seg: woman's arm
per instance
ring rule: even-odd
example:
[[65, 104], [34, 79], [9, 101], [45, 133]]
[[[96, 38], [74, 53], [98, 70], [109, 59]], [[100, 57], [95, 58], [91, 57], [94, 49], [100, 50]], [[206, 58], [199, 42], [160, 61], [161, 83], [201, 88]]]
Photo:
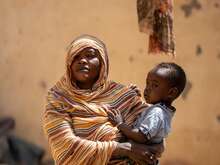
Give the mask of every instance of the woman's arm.
[[145, 145], [134, 143], [135, 142], [118, 143], [114, 141], [104, 142], [96, 141], [96, 142], [80, 138], [74, 135], [73, 130], [71, 124], [70, 125], [71, 120], [67, 114], [63, 114], [59, 112], [52, 110], [54, 111], [46, 111], [44, 117], [43, 124], [45, 133], [48, 138], [53, 157], [57, 165], [58, 164], [67, 164], [80, 165], [91, 164], [93, 161], [99, 165], [103, 165], [107, 163], [112, 156], [121, 157], [128, 157], [132, 159], [141, 165], [142, 164], [148, 164], [153, 162], [156, 160], [152, 156], [153, 153], [149, 147]]
[[157, 144], [150, 146], [142, 144], [140, 144], [133, 142], [126, 142], [124, 143], [118, 143], [118, 144], [112, 154], [114, 156], [122, 155], [120, 156], [126, 156], [135, 161], [139, 164], [142, 165], [151, 164], [155, 164], [156, 161], [158, 157], [155, 156], [161, 155], [164, 150], [164, 146], [163, 143], [159, 144]]
[[46, 110], [43, 119], [43, 125], [44, 131], [48, 139], [50, 148], [54, 159], [57, 164], [69, 164], [78, 165], [93, 164], [90, 162], [94, 162], [97, 164], [103, 165], [107, 163], [111, 157], [112, 153], [117, 147], [117, 142], [111, 141], [107, 142], [103, 142], [97, 141], [96, 142], [80, 138], [74, 134], [71, 122], [71, 119], [67, 113], [59, 112], [55, 110]]
[[54, 159], [56, 164], [61, 165], [69, 164], [76, 165], [94, 164], [104, 165], [108, 162], [111, 157], [112, 153], [116, 148], [118, 142], [112, 141], [106, 141], [104, 142], [87, 140], [75, 135], [72, 121], [72, 117], [69, 115], [68, 110], [71, 110], [69, 104], [67, 104], [65, 98], [60, 95], [52, 90], [48, 92], [46, 109], [43, 116], [43, 126], [44, 132], [48, 139], [49, 145]]

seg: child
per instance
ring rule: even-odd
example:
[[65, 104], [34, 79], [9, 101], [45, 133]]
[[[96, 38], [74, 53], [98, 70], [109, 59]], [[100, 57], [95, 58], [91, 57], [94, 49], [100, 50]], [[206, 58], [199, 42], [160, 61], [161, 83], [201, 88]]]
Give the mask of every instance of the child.
[[186, 78], [184, 70], [181, 67], [174, 63], [161, 63], [155, 67], [148, 73], [146, 81], [146, 87], [144, 91], [144, 97], [147, 103], [154, 104], [144, 111], [136, 121], [133, 126], [133, 128], [129, 126], [123, 122], [123, 118], [118, 110], [108, 111], [108, 116], [110, 121], [113, 125], [117, 126], [120, 131], [128, 138], [136, 142], [141, 143], [145, 143], [150, 144], [155, 143], [159, 143], [163, 141], [163, 138], [167, 137], [167, 136], [171, 129], [171, 120], [176, 110], [172, 105], [173, 101], [181, 94], [185, 86], [186, 82]]

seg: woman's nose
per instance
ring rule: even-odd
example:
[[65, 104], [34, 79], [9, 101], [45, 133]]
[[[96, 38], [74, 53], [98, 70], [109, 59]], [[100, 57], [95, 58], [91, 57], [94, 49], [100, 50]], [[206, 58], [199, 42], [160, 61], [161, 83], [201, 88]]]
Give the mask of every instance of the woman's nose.
[[81, 58], [79, 62], [81, 64], [86, 64], [87, 62], [87, 60], [85, 58]]

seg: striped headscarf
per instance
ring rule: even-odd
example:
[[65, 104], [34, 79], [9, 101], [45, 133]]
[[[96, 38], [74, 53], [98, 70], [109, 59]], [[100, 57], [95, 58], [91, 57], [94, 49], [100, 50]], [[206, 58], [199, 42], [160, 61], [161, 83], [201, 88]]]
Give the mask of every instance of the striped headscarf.
[[[49, 90], [47, 98], [47, 103], [43, 118], [43, 125], [44, 131], [48, 139], [51, 152], [56, 164], [87, 165], [126, 164], [127, 160], [112, 160], [111, 156], [117, 145], [117, 141], [121, 136], [117, 128], [112, 126], [107, 117], [106, 109], [112, 110], [116, 109], [120, 110], [126, 123], [130, 126], [134, 121], [139, 113], [140, 114], [146, 106], [136, 92], [135, 93], [134, 87], [128, 87], [108, 80], [108, 55], [104, 43], [97, 38], [87, 35], [83, 35], [74, 40], [69, 47], [66, 60], [66, 73], [56, 85]], [[82, 50], [88, 47], [96, 48], [99, 52], [101, 57], [101, 70], [98, 79], [91, 89], [88, 90], [80, 89], [70, 80], [74, 80], [74, 77], [72, 77], [70, 67], [75, 56]]]

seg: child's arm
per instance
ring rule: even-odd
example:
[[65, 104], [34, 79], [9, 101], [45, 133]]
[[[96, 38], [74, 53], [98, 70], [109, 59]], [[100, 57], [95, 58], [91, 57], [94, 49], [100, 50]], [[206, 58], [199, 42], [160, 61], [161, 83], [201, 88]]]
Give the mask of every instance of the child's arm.
[[134, 129], [127, 125], [128, 124], [123, 123], [119, 125], [118, 128], [121, 132], [122, 130], [122, 133], [130, 139], [138, 143], [147, 143], [148, 141], [147, 137], [141, 132], [140, 133], [139, 129]]
[[116, 110], [111, 110], [113, 111], [107, 111], [108, 115], [108, 117], [111, 123], [115, 126], [117, 126], [120, 131], [122, 131], [122, 133], [130, 139], [135, 141], [139, 143], [146, 143], [148, 140], [146, 136], [147, 135], [145, 135], [140, 131], [138, 129], [134, 129], [123, 122], [123, 119], [121, 114], [120, 111]]

